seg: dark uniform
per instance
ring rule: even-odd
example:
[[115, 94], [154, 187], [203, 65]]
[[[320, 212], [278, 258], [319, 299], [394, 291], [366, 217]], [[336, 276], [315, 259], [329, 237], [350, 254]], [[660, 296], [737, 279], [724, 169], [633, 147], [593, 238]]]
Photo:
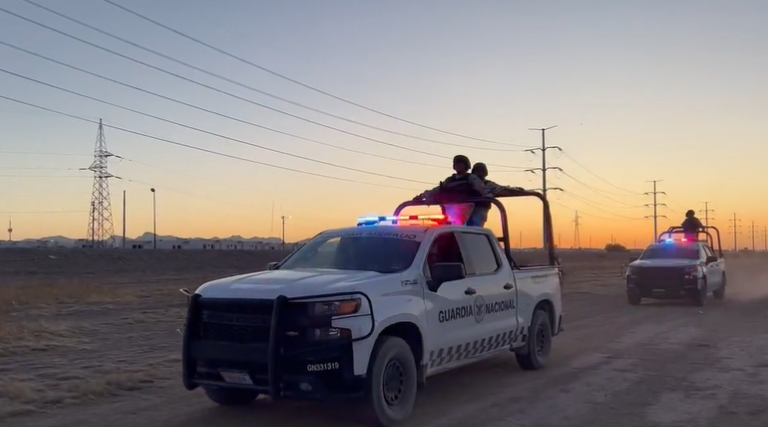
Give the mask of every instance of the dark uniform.
[[699, 231], [704, 228], [704, 227], [700, 220], [695, 217], [695, 213], [692, 209], [686, 212], [686, 218], [681, 225], [683, 229], [684, 234], [687, 240], [692, 240], [697, 241]]

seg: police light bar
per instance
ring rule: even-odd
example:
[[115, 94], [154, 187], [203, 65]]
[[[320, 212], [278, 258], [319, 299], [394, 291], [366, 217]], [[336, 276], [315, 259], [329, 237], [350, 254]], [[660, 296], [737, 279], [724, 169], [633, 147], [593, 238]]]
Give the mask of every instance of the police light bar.
[[400, 216], [374, 216], [358, 218], [357, 225], [360, 226], [373, 226], [378, 225], [381, 223], [391, 223], [395, 226], [398, 222], [417, 221], [431, 221], [440, 224], [447, 222], [447, 217], [444, 215], [402, 215]]
[[688, 239], [686, 238], [676, 239], [668, 238], [667, 240], [666, 238], [666, 243], [683, 242], [688, 242]]

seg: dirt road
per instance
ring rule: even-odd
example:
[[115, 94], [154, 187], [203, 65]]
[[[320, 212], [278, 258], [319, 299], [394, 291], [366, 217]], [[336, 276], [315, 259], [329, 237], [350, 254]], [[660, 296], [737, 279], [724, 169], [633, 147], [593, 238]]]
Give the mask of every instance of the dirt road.
[[[566, 331], [557, 338], [551, 366], [544, 371], [524, 372], [517, 367], [513, 357], [502, 357], [430, 379], [426, 390], [421, 394], [413, 418], [404, 426], [437, 427], [473, 425], [490, 427], [529, 426], [565, 427], [578, 426], [717, 426], [721, 425], [768, 426], [768, 334], [763, 326], [768, 318], [768, 292], [756, 292], [753, 273], [745, 274], [740, 283], [731, 283], [728, 300], [721, 302], [709, 299], [703, 310], [684, 303], [654, 303], [633, 307], [627, 306], [619, 288], [601, 293], [568, 293]], [[107, 425], [111, 427], [160, 426], [167, 427], [238, 426], [354, 426], [341, 405], [260, 400], [248, 408], [229, 409], [220, 408], [207, 401], [201, 391], [185, 392], [177, 380], [169, 380], [161, 387], [151, 388], [139, 398], [121, 399], [96, 407], [80, 407], [10, 420], [15, 427], [83, 427]], [[179, 339], [166, 330], [166, 348], [154, 350], [172, 356], [179, 348]], [[142, 356], [138, 352], [126, 355], [128, 359]]]
[[[768, 333], [763, 325], [768, 321], [768, 268], [761, 258], [728, 260], [729, 286], [726, 301], [709, 300], [703, 309], [684, 303], [647, 303], [635, 308], [627, 305], [618, 273], [621, 260], [571, 261], [566, 267], [565, 332], [556, 338], [553, 359], [546, 371], [521, 372], [511, 354], [429, 379], [426, 389], [420, 394], [413, 417], [403, 427], [497, 426], [596, 427], [701, 426], [737, 425], [765, 427], [768, 420]], [[4, 319], [21, 329], [6, 328], [0, 343], [0, 425], [18, 427], [145, 427], [356, 426], [343, 405], [261, 400], [248, 408], [222, 409], [209, 402], [200, 391], [186, 392], [180, 383], [180, 336], [174, 331], [182, 323], [184, 302], [177, 289], [205, 279], [191, 267], [185, 275], [139, 275], [146, 270], [144, 259], [139, 268], [124, 259], [124, 273], [119, 275], [83, 271], [76, 274], [27, 272], [22, 287], [5, 289], [4, 298], [12, 303]], [[246, 256], [240, 265], [221, 264], [221, 269], [241, 270], [254, 262]]]

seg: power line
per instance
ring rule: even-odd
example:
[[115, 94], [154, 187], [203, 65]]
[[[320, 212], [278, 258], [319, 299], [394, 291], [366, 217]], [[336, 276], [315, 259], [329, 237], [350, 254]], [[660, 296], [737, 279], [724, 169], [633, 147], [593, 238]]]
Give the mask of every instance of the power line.
[[501, 142], [470, 136], [433, 127], [409, 120], [369, 107], [330, 93], [277, 72], [233, 54], [173, 28], [119, 4], [109, 0], [102, 0], [111, 5], [137, 17], [176, 34], [182, 37], [206, 47], [231, 58], [282, 79], [337, 100], [380, 115], [399, 121], [423, 128], [450, 135], [467, 139], [495, 144], [499, 145], [525, 147], [521, 145]]
[[64, 178], [88, 178], [87, 176], [69, 175], [30, 175], [8, 174], [2, 174], [0, 177], [5, 178], [57, 178], [55, 179]]
[[[604, 220], [624, 220], [619, 218], [614, 218], [606, 217], [583, 211], [579, 209], [580, 216], [584, 216], [597, 219]], [[566, 205], [560, 202], [553, 201], [548, 202], [552, 205], [556, 205], [568, 210], [572, 211], [577, 210], [569, 205]]]
[[620, 214], [615, 213], [607, 210], [596, 205], [591, 201], [573, 193], [562, 189], [564, 195], [571, 197], [575, 199], [580, 202], [584, 203], [598, 210], [617, 217], [622, 219], [637, 220], [641, 220], [645, 218], [632, 217]]
[[[641, 196], [644, 194], [634, 191], [628, 190], [624, 188], [620, 187], [592, 172], [590, 169], [580, 163], [565, 151], [561, 151], [564, 156], [593, 176], [603, 182], [611, 186], [620, 190], [636, 196]], [[621, 196], [625, 196], [626, 195], [620, 194], [615, 194]], [[607, 193], [609, 194], [613, 194], [615, 193]]]
[[661, 194], [666, 195], [666, 193], [662, 191], [657, 191], [657, 183], [662, 180], [652, 180], [653, 186], [653, 192], [646, 192], [645, 195], [652, 195], [653, 199], [653, 204], [647, 204], [644, 206], [653, 208], [653, 216], [646, 216], [646, 218], [653, 218], [653, 241], [655, 241], [658, 235], [658, 218], [666, 218], [666, 215], [658, 215], [658, 207], [667, 205], [663, 203], [658, 203], [657, 199], [657, 195]]
[[[261, 90], [240, 82], [191, 64], [124, 38], [86, 23], [67, 15], [36, 3], [30, 0], [22, 0], [29, 4], [65, 19], [122, 42], [194, 70], [263, 95], [302, 108], [337, 119], [387, 133], [414, 139], [445, 145], [449, 145], [480, 150], [499, 151], [521, 151], [519, 150], [511, 150], [487, 148], [483, 147], [466, 146], [418, 136], [376, 126], [356, 120], [341, 116], [316, 108]], [[505, 144], [503, 145], [518, 146], [523, 147], [522, 145], [512, 144]]]
[[[614, 202], [620, 204], [627, 206], [627, 208], [640, 208], [644, 205], [634, 205], [627, 203], [606, 195], [604, 190], [599, 189], [595, 187], [585, 183], [577, 178], [566, 172], [561, 170], [560, 172], [565, 176], [573, 181], [589, 190], [598, 195], [606, 199]], [[612, 192], [607, 194], [613, 194]]]
[[44, 152], [15, 151], [10, 151], [0, 150], [0, 154], [24, 155], [41, 155], [64, 156], [72, 156], [87, 157], [92, 156], [88, 154], [66, 153]]
[[[187, 144], [129, 129], [119, 126], [104, 124], [105, 127], [113, 129], [165, 143], [182, 147], [197, 151], [215, 155], [231, 159], [238, 160], [271, 168], [338, 181], [354, 183], [385, 188], [391, 188], [410, 191], [419, 191], [418, 189], [401, 187], [355, 180], [317, 173], [272, 164], [208, 149]], [[39, 109], [93, 124], [98, 124], [98, 121], [42, 106], [0, 94], [0, 98]]]
[[0, 68], [0, 72], [15, 76], [30, 81], [65, 92], [88, 99], [158, 120], [196, 131], [256, 148], [304, 160], [315, 163], [355, 172], [397, 180], [430, 185], [430, 182], [421, 181], [390, 175], [377, 173], [355, 168], [348, 167], [303, 156], [252, 143], [242, 140], [181, 123], [173, 120], [163, 118], [155, 115], [107, 101], [45, 82], [7, 70]]
[[5, 166], [0, 166], [0, 169], [15, 170], [55, 170], [59, 171], [68, 170], [79, 170], [76, 168], [71, 168], [49, 167], [42, 167], [38, 166], [30, 167]]
[[0, 214], [17, 215], [27, 215], [48, 214], [78, 214], [87, 213], [87, 211], [0, 211]]
[[[360, 150], [356, 150], [340, 146], [278, 130], [245, 120], [192, 104], [126, 83], [86, 70], [16, 46], [2, 41], [0, 41], [0, 45], [4, 45], [11, 48], [19, 50], [42, 59], [67, 67], [92, 76], [157, 97], [192, 108], [222, 117], [252, 126], [284, 135], [341, 150], [378, 158], [429, 167], [442, 168], [446, 166], [417, 162], [396, 158], [379, 155]], [[397, 148], [433, 155], [434, 154], [406, 148], [396, 145], [391, 145]], [[383, 144], [390, 145], [389, 143], [383, 142]], [[439, 156], [447, 159], [447, 156]]]
[[[414, 149], [341, 129], [285, 112], [214, 87], [166, 70], [93, 43], [4, 9], [0, 7], [0, 11], [80, 42], [166, 74], [221, 93], [252, 104], [265, 108], [323, 127], [375, 143], [403, 150], [445, 159], [451, 159], [452, 157], [440, 155], [431, 152]], [[347, 151], [351, 150], [331, 144], [297, 135], [239, 119], [209, 110], [119, 81], [57, 60], [5, 42], [0, 41], [2, 45], [75, 70], [118, 84], [174, 102], [222, 116], [270, 131], [295, 138]], [[492, 166], [506, 168], [523, 168], [512, 166], [487, 163]], [[434, 165], [417, 164], [434, 167]]]
[[[546, 198], [548, 193], [547, 180], [547, 170], [556, 170], [563, 171], [560, 167], [547, 166], [546, 154], [549, 149], [563, 150], [558, 146], [546, 146], [546, 131], [557, 127], [557, 124], [546, 128], [529, 128], [529, 130], [541, 132], [541, 146], [537, 148], [527, 149], [526, 151], [533, 153], [540, 150], [542, 157], [541, 167], [537, 168], [529, 169], [526, 171], [533, 173], [540, 170], [542, 177], [542, 185], [541, 190], [544, 197]], [[543, 221], [543, 248], [548, 249], [547, 224], [547, 220], [545, 215]], [[553, 188], [550, 190], [563, 190], [559, 188]]]

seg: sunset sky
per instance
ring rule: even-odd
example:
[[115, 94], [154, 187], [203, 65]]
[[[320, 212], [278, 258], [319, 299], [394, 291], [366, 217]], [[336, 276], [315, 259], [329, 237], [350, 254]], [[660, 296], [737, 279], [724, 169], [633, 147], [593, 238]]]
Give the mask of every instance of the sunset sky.
[[[629, 246], [647, 244], [653, 236], [649, 195], [652, 180], [660, 180], [661, 228], [679, 224], [687, 208], [702, 210], [706, 200], [730, 248], [729, 219], [740, 218], [739, 246], [747, 245], [753, 220], [761, 249], [764, 227], [768, 225], [768, 200], [765, 196], [768, 123], [768, 2], [757, 0], [685, 0], [534, 2], [499, 0], [278, 1], [122, 0], [114, 1], [251, 62], [305, 84], [384, 113], [444, 131], [507, 144], [483, 142], [421, 127], [353, 106], [275, 76], [179, 36], [99, 0], [33, 1], [85, 23], [245, 85], [334, 115], [391, 131], [377, 130], [293, 105], [196, 71], [108, 37], [19, 0], [2, 1], [1, 8], [127, 56], [246, 99], [370, 139], [357, 137], [284, 115], [121, 58], [0, 11], [0, 41], [122, 82], [257, 125], [323, 142], [301, 140], [152, 96], [0, 45], [0, 68], [129, 108], [232, 138], [314, 160], [290, 157], [126, 111], [0, 72], [0, 94], [88, 119], [235, 156], [339, 179], [312, 176], [203, 153], [106, 127], [107, 147], [125, 160], [111, 160], [110, 172], [124, 179], [111, 181], [115, 233], [121, 234], [123, 190], [127, 191], [127, 235], [135, 236], [152, 229], [152, 187], [157, 188], [158, 233], [185, 236], [280, 236], [280, 214], [288, 215], [286, 240], [299, 240], [327, 228], [353, 225], [358, 216], [391, 213], [395, 206], [452, 174], [450, 157], [458, 153], [489, 164], [491, 180], [531, 188], [541, 187], [541, 177], [522, 170], [541, 166], [541, 157], [521, 151], [540, 144], [540, 134], [527, 128], [559, 125], [547, 133], [547, 141], [565, 152], [548, 151], [549, 164], [564, 169], [550, 172], [549, 183], [566, 191], [551, 193], [557, 236], [565, 247], [573, 245], [575, 209], [581, 214], [581, 246], [602, 246], [612, 238]], [[93, 178], [76, 169], [90, 165], [97, 125], [0, 99], [0, 220], [13, 219], [14, 239], [58, 235], [85, 237]], [[534, 201], [508, 201], [514, 245], [541, 244], [541, 207]], [[443, 142], [428, 142], [392, 132]], [[495, 213], [488, 225], [498, 229]]]

